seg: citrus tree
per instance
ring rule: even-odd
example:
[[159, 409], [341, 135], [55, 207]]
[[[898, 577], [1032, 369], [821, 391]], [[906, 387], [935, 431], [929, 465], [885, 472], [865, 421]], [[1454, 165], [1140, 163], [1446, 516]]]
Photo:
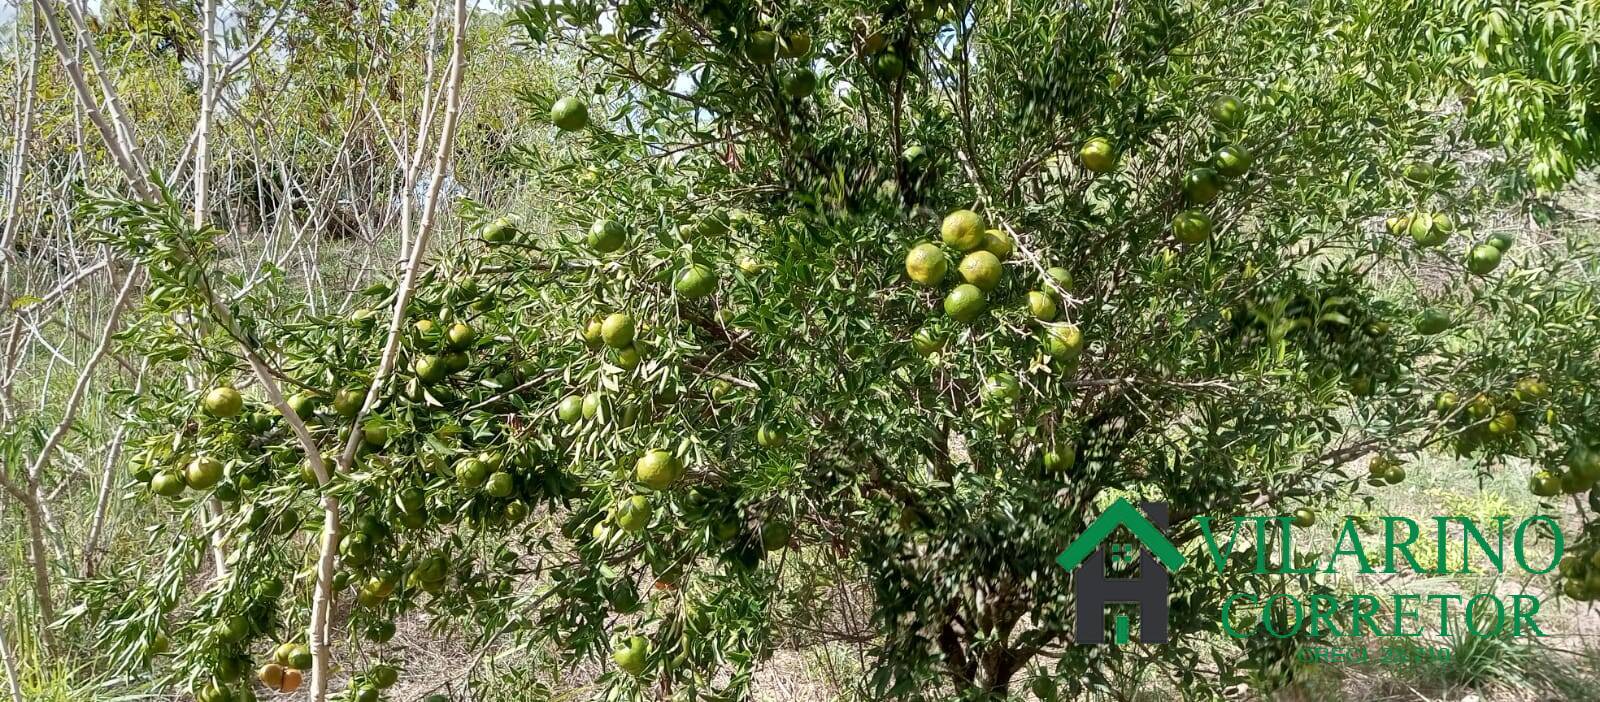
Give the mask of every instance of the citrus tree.
[[[1192, 696], [1216, 695], [1243, 667], [1212, 665], [1220, 594], [1242, 583], [1184, 572], [1175, 579], [1172, 645], [1141, 648], [1073, 646], [1070, 577], [1052, 560], [1113, 495], [1166, 499], [1175, 516], [1295, 513], [1306, 524], [1324, 499], [1404, 481], [1406, 461], [1433, 451], [1472, 457], [1484, 472], [1523, 471], [1538, 496], [1581, 495], [1599, 479], [1594, 249], [1559, 236], [1516, 242], [1493, 215], [1525, 206], [1514, 159], [1484, 159], [1450, 59], [1419, 29], [1439, 17], [1392, 3], [1223, 4], [1207, 9], [1148, 3], [1023, 2], [652, 3], [525, 5], [514, 17], [529, 46], [575, 62], [558, 95], [530, 88], [523, 108], [549, 115], [556, 145], [508, 153], [549, 204], [538, 212], [498, 213], [463, 203], [471, 231], [420, 267], [355, 293], [348, 309], [315, 313], [286, 299], [271, 278], [244, 290], [219, 272], [214, 228], [192, 225], [171, 202], [98, 197], [79, 214], [152, 272], [141, 323], [124, 340], [154, 359], [188, 359], [200, 382], [170, 382], [140, 395], [132, 481], [167, 499], [186, 525], [157, 533], [167, 566], [158, 577], [110, 577], [85, 583], [128, 664], [173, 650], [166, 678], [211, 701], [297, 687], [314, 658], [306, 640], [342, 631], [349, 698], [377, 700], [404, 663], [385, 648], [397, 618], [422, 610], [485, 647], [509, 640], [608, 661], [608, 697], [742, 698], [754, 670], [796, 622], [826, 637], [831, 610], [778, 620], [775, 603], [798, 588], [847, 587], [868, 596], [874, 664], [858, 690], [869, 699], [999, 699], [1026, 684], [1041, 698], [1108, 686], [1128, 663], [1167, 672]], [[197, 589], [190, 582], [213, 531], [229, 549], [229, 574]], [[1600, 597], [1600, 577], [1564, 567], [1568, 596]], [[307, 615], [307, 602], [341, 602], [332, 624]], [[841, 581], [818, 585], [822, 563]]]

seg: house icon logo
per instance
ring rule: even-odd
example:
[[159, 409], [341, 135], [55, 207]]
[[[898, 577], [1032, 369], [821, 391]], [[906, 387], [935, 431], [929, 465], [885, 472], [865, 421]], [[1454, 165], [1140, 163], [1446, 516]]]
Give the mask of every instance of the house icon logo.
[[[1165, 643], [1168, 639], [1168, 619], [1169, 573], [1182, 567], [1186, 560], [1165, 534], [1169, 524], [1168, 504], [1164, 502], [1143, 502], [1138, 509], [1120, 497], [1057, 557], [1057, 563], [1073, 573], [1076, 614], [1075, 641], [1079, 644], [1104, 644], [1104, 615], [1106, 605], [1116, 603], [1138, 604], [1139, 610], [1139, 640], [1143, 643]], [[1137, 554], [1140, 574], [1133, 578], [1106, 577], [1106, 542], [1120, 526], [1131, 533], [1138, 544], [1112, 543], [1113, 561], [1120, 566], [1131, 563]], [[1126, 644], [1129, 639], [1129, 622], [1127, 614], [1118, 614], [1114, 625], [1116, 644]]]

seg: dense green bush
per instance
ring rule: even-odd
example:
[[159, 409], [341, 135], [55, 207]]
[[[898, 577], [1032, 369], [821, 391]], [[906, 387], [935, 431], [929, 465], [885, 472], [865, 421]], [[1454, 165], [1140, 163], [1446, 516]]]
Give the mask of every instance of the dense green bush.
[[[1471, 455], [1486, 473], [1542, 465], [1573, 495], [1593, 486], [1584, 453], [1599, 435], [1595, 251], [1564, 241], [1502, 242], [1490, 214], [1522, 204], [1521, 161], [1482, 151], [1475, 113], [1460, 106], [1454, 60], [1415, 28], [1449, 17], [1392, 3], [1022, 3], [651, 3], [527, 5], [514, 18], [534, 50], [578, 59], [563, 96], [530, 89], [521, 108], [549, 114], [559, 139], [510, 157], [552, 205], [539, 214], [468, 211], [479, 237], [441, 252], [410, 295], [399, 281], [362, 290], [348, 309], [312, 314], [268, 279], [245, 292], [211, 271], [213, 230], [195, 231], [174, 205], [100, 198], [83, 209], [107, 240], [150, 266], [153, 283], [127, 344], [164, 364], [188, 363], [201, 382], [170, 382], [140, 397], [134, 480], [167, 488], [192, 526], [159, 532], [163, 575], [85, 582], [105, 634], [134, 665], [172, 641], [174, 682], [232, 690], [282, 642], [303, 642], [323, 496], [338, 497], [334, 592], [349, 608], [354, 695], [383, 681], [374, 667], [397, 616], [424, 609], [479, 641], [551, 642], [575, 659], [614, 657], [613, 694], [738, 699], [782, 635], [769, 606], [797, 572], [837, 560], [871, 598], [875, 661], [859, 692], [872, 699], [969, 698], [1103, 686], [1114, 662], [1137, 656], [1198, 697], [1243, 674], [1211, 666], [1218, 593], [1241, 584], [1181, 574], [1173, 612], [1174, 643], [1155, 650], [1072, 646], [1069, 578], [1052, 559], [1111, 495], [1166, 498], [1175, 515], [1280, 514], [1401, 478], [1391, 467], [1423, 451]], [[265, 356], [330, 460], [360, 431], [358, 456], [322, 486], [289, 427], [246, 374], [242, 347]], [[396, 300], [405, 299], [399, 371], [356, 427]], [[186, 581], [200, 563], [207, 523], [226, 533], [234, 569], [196, 596]], [[244, 408], [201, 408], [210, 388], [235, 384]], [[226, 477], [205, 490], [207, 465], [220, 460]], [[214, 494], [225, 507], [214, 522], [203, 505]], [[1573, 597], [1600, 596], [1578, 576]]]

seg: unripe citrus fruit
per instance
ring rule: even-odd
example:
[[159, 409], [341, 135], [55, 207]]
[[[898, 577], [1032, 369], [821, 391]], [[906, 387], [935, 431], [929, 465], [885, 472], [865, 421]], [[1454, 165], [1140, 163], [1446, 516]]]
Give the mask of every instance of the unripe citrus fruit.
[[506, 218], [498, 218], [484, 227], [482, 234], [483, 239], [489, 243], [506, 243], [512, 241], [518, 233], [516, 226], [512, 221]]
[[598, 318], [592, 318], [585, 323], [580, 332], [580, 337], [587, 348], [592, 351], [601, 348], [604, 344], [602, 333], [602, 321]]
[[458, 483], [467, 488], [476, 488], [483, 484], [489, 473], [489, 467], [476, 458], [469, 457], [463, 459], [456, 464], [455, 475]]
[[633, 319], [628, 313], [611, 313], [603, 320], [601, 328], [601, 335], [606, 345], [616, 349], [621, 349], [629, 346], [634, 342], [635, 324]]
[[559, 403], [557, 407], [557, 416], [560, 421], [567, 424], [573, 424], [577, 422], [581, 419], [582, 399], [575, 395], [563, 398]]
[[948, 262], [942, 249], [930, 242], [924, 242], [912, 248], [906, 257], [905, 266], [908, 277], [918, 284], [930, 286], [938, 284], [946, 274]]
[[274, 650], [272, 656], [273, 662], [277, 664], [282, 668], [286, 668], [290, 666], [291, 660], [295, 650], [295, 644], [289, 642], [285, 642], [277, 646]]
[[1200, 244], [1210, 238], [1213, 228], [1212, 220], [1207, 214], [1199, 210], [1192, 209], [1179, 212], [1172, 221], [1172, 227], [1175, 238], [1182, 243], [1190, 245]]
[[216, 485], [223, 477], [223, 464], [215, 458], [202, 456], [194, 458], [186, 467], [184, 473], [184, 480], [190, 488], [198, 490], [208, 489]]
[[1014, 376], [1002, 373], [992, 375], [987, 378], [983, 387], [983, 393], [986, 398], [996, 401], [1013, 402], [1019, 398], [1021, 391], [1020, 386]]
[[999, 229], [986, 229], [982, 249], [992, 254], [1001, 261], [1007, 260], [1014, 251], [1014, 243], [1009, 234]]
[[639, 344], [635, 343], [617, 351], [615, 361], [616, 365], [621, 368], [627, 370], [632, 370], [636, 368], [642, 359], [643, 352]]
[[1221, 183], [1218, 177], [1217, 172], [1209, 168], [1197, 168], [1188, 172], [1184, 177], [1182, 187], [1185, 196], [1188, 201], [1195, 204], [1206, 204], [1214, 201], [1220, 192]]
[[791, 98], [801, 98], [811, 94], [817, 89], [817, 75], [808, 67], [801, 66], [793, 69], [785, 73], [781, 80], [781, 86], [785, 94]]
[[1490, 435], [1501, 436], [1508, 434], [1515, 431], [1517, 427], [1517, 418], [1515, 414], [1509, 411], [1502, 411], [1488, 422], [1486, 429]]
[[203, 401], [204, 408], [211, 415], [222, 418], [230, 418], [235, 416], [242, 410], [243, 400], [239, 392], [232, 387], [222, 386], [211, 389], [206, 395]]
[[1224, 96], [1219, 98], [1213, 103], [1210, 114], [1213, 121], [1220, 125], [1228, 127], [1237, 127], [1245, 121], [1246, 109], [1241, 100], [1232, 96]]
[[1045, 470], [1052, 472], [1062, 472], [1071, 470], [1075, 464], [1076, 456], [1075, 451], [1071, 446], [1046, 450], [1042, 456], [1042, 464]]
[[365, 399], [365, 394], [362, 390], [353, 387], [342, 389], [335, 393], [331, 405], [333, 410], [342, 417], [353, 418], [358, 414]]
[[423, 355], [413, 361], [413, 370], [421, 381], [428, 384], [432, 384], [441, 381], [447, 376], [449, 371], [440, 357], [432, 355]]
[[554, 103], [551, 109], [550, 117], [553, 124], [563, 131], [571, 132], [582, 129], [588, 125], [589, 121], [588, 107], [584, 102], [574, 97], [562, 97]]
[[295, 416], [308, 421], [313, 414], [317, 413], [317, 395], [307, 390], [304, 392], [297, 392], [284, 400], [285, 405], [290, 406], [290, 410]]
[[625, 232], [621, 224], [613, 220], [607, 219], [598, 219], [591, 226], [587, 235], [587, 242], [590, 247], [601, 253], [609, 253], [620, 249], [625, 243]]
[[717, 275], [714, 270], [704, 264], [694, 263], [679, 273], [674, 282], [674, 290], [680, 295], [689, 299], [696, 299], [704, 297], [715, 291], [717, 280]]
[[581, 403], [581, 414], [584, 419], [592, 419], [597, 416], [603, 402], [603, 396], [598, 392], [593, 392], [584, 396]]
[[645, 529], [648, 525], [653, 512], [649, 499], [641, 495], [636, 495], [618, 502], [615, 512], [615, 521], [620, 528], [628, 532], [637, 532]]
[[1541, 497], [1550, 497], [1561, 493], [1561, 480], [1548, 471], [1539, 471], [1530, 477], [1529, 484], [1529, 490], [1533, 495]]
[[959, 265], [959, 273], [965, 281], [974, 285], [984, 292], [990, 292], [998, 285], [1002, 272], [1001, 263], [996, 255], [986, 250], [979, 250], [969, 253], [964, 257]]
[[149, 487], [152, 492], [163, 497], [174, 497], [182, 493], [185, 487], [184, 478], [176, 471], [161, 471], [153, 476], [150, 480]]
[[[288, 666], [293, 669], [302, 670], [310, 668], [312, 664], [312, 654], [309, 647], [304, 644], [294, 644], [292, 651], [288, 659]], [[286, 670], [286, 682], [287, 684], [288, 673]]]
[[1481, 244], [1474, 247], [1468, 254], [1466, 265], [1471, 272], [1478, 275], [1485, 275], [1491, 272], [1500, 264], [1502, 257], [1501, 249], [1485, 244]]
[[787, 443], [787, 435], [782, 429], [768, 425], [764, 425], [758, 429], [757, 436], [757, 442], [760, 446], [768, 448], [776, 448], [781, 447]]
[[509, 473], [502, 471], [490, 474], [484, 484], [484, 491], [491, 496], [499, 498], [511, 497], [515, 489], [513, 477]]
[[1053, 358], [1061, 360], [1068, 360], [1077, 359], [1083, 351], [1084, 343], [1081, 331], [1076, 325], [1070, 324], [1051, 325], [1046, 332], [1046, 352]]
[[948, 214], [941, 223], [941, 238], [945, 244], [964, 252], [973, 250], [982, 246], [985, 240], [987, 226], [982, 216], [972, 210], [958, 209]]
[[469, 325], [462, 323], [455, 323], [446, 331], [446, 344], [450, 349], [459, 351], [469, 348], [477, 338], [476, 331]]
[[953, 289], [945, 298], [943, 304], [944, 311], [952, 318], [961, 322], [970, 322], [976, 319], [985, 309], [986, 301], [983, 291], [973, 284], [962, 284]]
[[920, 329], [913, 335], [912, 342], [917, 352], [923, 355], [929, 355], [942, 350], [945, 342], [944, 338], [931, 328], [925, 327]]
[[1253, 161], [1253, 157], [1248, 150], [1241, 146], [1231, 145], [1219, 149], [1214, 158], [1215, 170], [1222, 175], [1230, 177], [1238, 177], [1247, 173]]
[[653, 449], [648, 451], [635, 462], [635, 477], [638, 482], [656, 490], [665, 490], [680, 477], [681, 472], [679, 463], [671, 453], [663, 449]]
[[787, 547], [791, 539], [791, 532], [787, 525], [776, 522], [770, 522], [763, 525], [761, 532], [761, 539], [764, 549], [768, 551], [776, 551]]
[[1419, 317], [1416, 326], [1418, 332], [1425, 335], [1431, 335], [1441, 333], [1449, 329], [1452, 323], [1448, 314], [1438, 309], [1430, 308], [1424, 310]]
[[1059, 311], [1052, 295], [1046, 292], [1036, 290], [1028, 292], [1027, 301], [1029, 310], [1035, 319], [1048, 322], [1053, 320]]
[[1532, 403], [1543, 399], [1549, 395], [1549, 385], [1537, 376], [1527, 376], [1518, 380], [1514, 387], [1513, 396], [1517, 401]]
[[778, 42], [777, 37], [773, 32], [763, 30], [754, 32], [750, 37], [745, 46], [746, 57], [753, 63], [760, 65], [772, 64], [776, 56]]
[[784, 58], [800, 58], [809, 54], [812, 47], [812, 40], [810, 34], [803, 32], [794, 32], [785, 35], [779, 44], [779, 55]]
[[1114, 149], [1110, 141], [1103, 137], [1093, 137], [1083, 144], [1078, 154], [1080, 164], [1087, 170], [1097, 173], [1105, 173], [1110, 171], [1115, 167], [1116, 157]]
[[612, 657], [618, 668], [631, 675], [638, 676], [644, 671], [648, 663], [649, 645], [647, 640], [639, 636], [634, 636], [629, 639], [627, 645], [614, 651]]

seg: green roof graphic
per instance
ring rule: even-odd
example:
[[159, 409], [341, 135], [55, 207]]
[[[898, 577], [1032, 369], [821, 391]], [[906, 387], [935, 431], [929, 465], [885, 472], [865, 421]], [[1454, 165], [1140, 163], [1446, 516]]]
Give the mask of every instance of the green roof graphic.
[[1058, 556], [1057, 561], [1066, 570], [1074, 570], [1119, 526], [1128, 527], [1143, 548], [1149, 550], [1168, 571], [1176, 571], [1185, 564], [1186, 559], [1155, 525], [1148, 520], [1140, 510], [1123, 498], [1119, 498], [1107, 509], [1077, 538]]

